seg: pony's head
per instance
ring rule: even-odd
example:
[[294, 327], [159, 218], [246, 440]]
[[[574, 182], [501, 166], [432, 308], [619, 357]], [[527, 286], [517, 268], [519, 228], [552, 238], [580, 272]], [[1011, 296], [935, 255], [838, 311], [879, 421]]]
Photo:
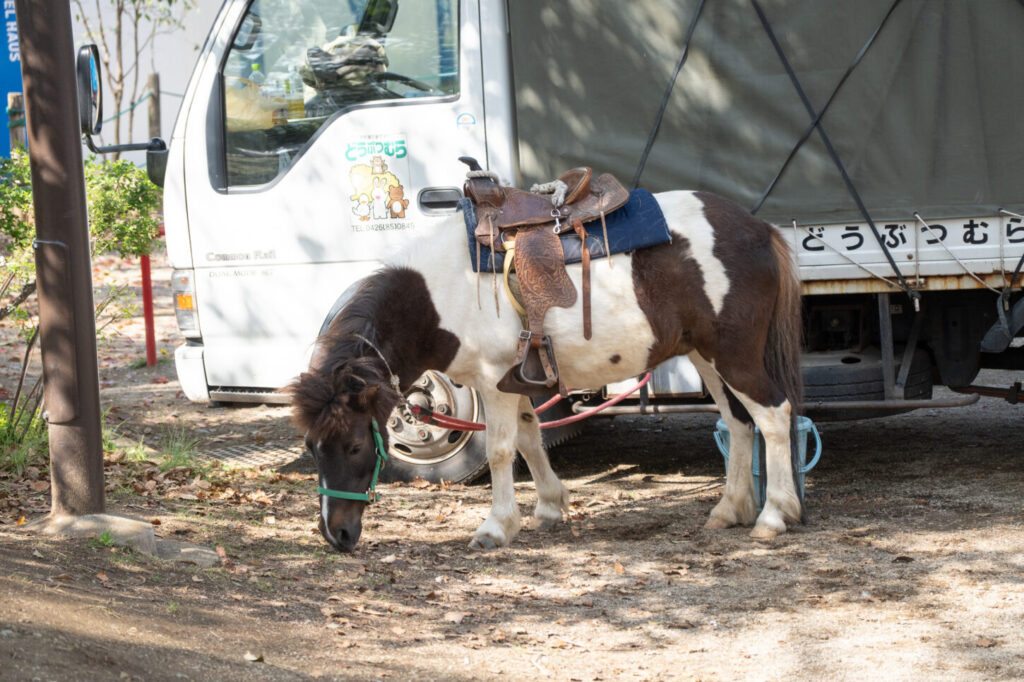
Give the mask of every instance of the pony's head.
[[373, 488], [387, 449], [385, 422], [400, 398], [389, 382], [390, 374], [376, 358], [363, 357], [344, 360], [325, 370], [314, 370], [303, 374], [291, 386], [293, 423], [305, 434], [305, 442], [317, 465], [320, 506], [319, 529], [326, 540], [337, 550], [351, 552], [360, 537], [362, 513], [374, 496]]

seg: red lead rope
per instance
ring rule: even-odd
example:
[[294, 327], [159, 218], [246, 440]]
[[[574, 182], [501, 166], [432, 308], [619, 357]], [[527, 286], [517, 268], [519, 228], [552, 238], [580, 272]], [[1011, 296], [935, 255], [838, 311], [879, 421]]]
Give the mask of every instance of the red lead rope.
[[[486, 429], [486, 425], [481, 423], [467, 421], [453, 417], [441, 415], [417, 405], [412, 405], [411, 410], [416, 417], [423, 422], [458, 431], [481, 431]], [[596, 407], [579, 414], [553, 421], [545, 422], [540, 425], [541, 429], [555, 428], [577, 422], [594, 415], [611, 406], [615, 405], [647, 384], [652, 379], [649, 371], [636, 386]], [[539, 415], [561, 400], [562, 395], [556, 395], [537, 408], [534, 412]]]

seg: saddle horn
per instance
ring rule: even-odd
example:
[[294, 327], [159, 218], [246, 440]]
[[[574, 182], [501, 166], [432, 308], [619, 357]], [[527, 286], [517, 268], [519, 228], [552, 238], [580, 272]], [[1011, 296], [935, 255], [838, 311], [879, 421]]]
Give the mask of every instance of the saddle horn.
[[471, 171], [479, 171], [483, 170], [479, 163], [474, 157], [466, 156], [457, 157], [459, 161], [467, 165]]

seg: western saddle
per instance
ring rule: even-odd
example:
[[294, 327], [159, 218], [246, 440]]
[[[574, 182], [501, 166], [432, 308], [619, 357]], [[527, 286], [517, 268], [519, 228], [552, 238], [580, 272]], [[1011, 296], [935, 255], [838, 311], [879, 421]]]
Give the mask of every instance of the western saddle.
[[[577, 291], [567, 273], [560, 235], [571, 228], [581, 240], [583, 330], [585, 340], [592, 337], [590, 294], [590, 252], [587, 246], [584, 224], [601, 218], [607, 254], [607, 229], [604, 216], [624, 205], [630, 194], [614, 176], [605, 173], [593, 179], [590, 167], [573, 168], [551, 183], [533, 187], [531, 191], [501, 186], [494, 174], [482, 170], [474, 158], [460, 157], [470, 168], [464, 188], [465, 195], [477, 206], [478, 221], [475, 231], [478, 253], [477, 264], [480, 271], [479, 248], [484, 246], [504, 255], [503, 267], [506, 291], [524, 322], [524, 329], [520, 332], [515, 362], [498, 384], [499, 390], [539, 397], [548, 396], [556, 389], [564, 395], [567, 390], [560, 378], [551, 338], [543, 333], [543, 319], [551, 306], [570, 307], [576, 303]], [[513, 293], [509, 278], [513, 269], [518, 283], [518, 297]]]

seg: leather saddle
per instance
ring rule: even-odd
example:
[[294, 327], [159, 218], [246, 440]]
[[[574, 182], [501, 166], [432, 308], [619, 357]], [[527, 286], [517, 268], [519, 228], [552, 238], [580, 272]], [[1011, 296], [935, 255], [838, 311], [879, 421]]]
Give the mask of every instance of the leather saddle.
[[[489, 247], [494, 252], [504, 252], [504, 273], [506, 288], [525, 325], [519, 336], [515, 362], [498, 384], [499, 390], [536, 397], [549, 396], [556, 390], [564, 394], [566, 390], [559, 377], [552, 340], [543, 331], [543, 320], [549, 308], [556, 306], [569, 308], [575, 304], [578, 293], [567, 273], [560, 235], [572, 229], [581, 240], [583, 330], [586, 340], [592, 337], [590, 294], [590, 253], [586, 245], [586, 223], [600, 219], [608, 239], [603, 217], [627, 203], [630, 194], [614, 176], [606, 173], [594, 178], [590, 167], [580, 167], [568, 171], [546, 187], [552, 193], [543, 193], [502, 186], [491, 175], [484, 173], [474, 158], [460, 157], [471, 169], [463, 193], [476, 205], [478, 220], [475, 235], [478, 245]], [[517, 281], [518, 297], [512, 292], [517, 287], [510, 283], [512, 269]]]

